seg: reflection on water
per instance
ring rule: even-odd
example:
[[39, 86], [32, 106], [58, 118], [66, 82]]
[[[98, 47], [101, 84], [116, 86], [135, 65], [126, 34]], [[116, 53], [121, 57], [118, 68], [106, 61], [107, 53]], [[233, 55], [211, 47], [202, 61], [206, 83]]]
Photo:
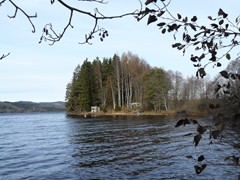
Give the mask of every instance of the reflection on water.
[[[129, 116], [90, 118], [70, 118], [61, 113], [55, 113], [53, 114], [28, 114], [0, 115], [0, 149], [1, 153], [0, 160], [0, 179], [99, 179], [237, 179], [240, 172], [240, 167], [235, 167], [231, 165], [232, 162], [224, 159], [232, 155], [240, 155], [239, 149], [231, 147], [233, 143], [237, 143], [240, 139], [240, 135], [227, 128], [222, 141], [217, 140], [213, 145], [209, 146], [209, 134], [205, 134], [196, 149], [193, 144], [193, 137], [196, 130], [196, 126], [192, 125], [176, 128], [174, 127], [177, 121], [176, 117], [144, 116]], [[204, 155], [206, 159], [204, 163], [208, 164], [207, 168], [199, 175], [195, 174], [194, 167], [197, 163], [197, 159], [200, 155]], [[202, 125], [212, 125], [210, 118], [197, 118]]]

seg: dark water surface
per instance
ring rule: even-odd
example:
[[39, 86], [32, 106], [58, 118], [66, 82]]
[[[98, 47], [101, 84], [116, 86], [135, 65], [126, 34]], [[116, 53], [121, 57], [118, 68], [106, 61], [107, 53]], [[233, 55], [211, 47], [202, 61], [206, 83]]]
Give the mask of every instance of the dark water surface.
[[[179, 118], [173, 117], [147, 116], [118, 117], [84, 118], [74, 118], [66, 117], [64, 113], [31, 113], [29, 114], [4, 114], [0, 115], [0, 179], [4, 179], [8, 180], [15, 179], [237, 179], [240, 174], [240, 166], [236, 167], [232, 166], [231, 160], [223, 160], [227, 157], [234, 155], [240, 156], [239, 149], [233, 148], [232, 144], [240, 140], [240, 135], [227, 128], [224, 133], [224, 137], [221, 142], [217, 140], [214, 144], [209, 146], [208, 132], [204, 135], [196, 149], [193, 144], [193, 135], [188, 135], [196, 131], [196, 126], [192, 125], [176, 128], [174, 126]], [[208, 165], [206, 169], [199, 175], [195, 174], [194, 166], [199, 164], [196, 159], [203, 154], [207, 160], [202, 161]], [[210, 118], [197, 118], [202, 125], [212, 125]]]

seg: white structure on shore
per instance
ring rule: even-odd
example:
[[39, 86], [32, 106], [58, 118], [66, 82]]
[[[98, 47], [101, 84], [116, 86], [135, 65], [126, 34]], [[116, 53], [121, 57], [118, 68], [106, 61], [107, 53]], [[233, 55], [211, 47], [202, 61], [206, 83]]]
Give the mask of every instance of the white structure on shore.
[[91, 112], [94, 113], [96, 113], [100, 112], [100, 107], [98, 106], [92, 106], [91, 108]]

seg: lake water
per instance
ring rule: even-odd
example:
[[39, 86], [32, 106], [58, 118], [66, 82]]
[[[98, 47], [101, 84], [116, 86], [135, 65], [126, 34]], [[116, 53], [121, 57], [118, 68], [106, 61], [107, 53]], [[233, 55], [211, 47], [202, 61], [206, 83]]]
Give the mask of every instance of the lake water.
[[[66, 117], [64, 113], [28, 113], [24, 114], [0, 114], [0, 179], [9, 180], [14, 179], [115, 179], [225, 179], [237, 179], [240, 174], [240, 166], [234, 167], [231, 160], [225, 158], [233, 155], [240, 156], [240, 149], [233, 148], [232, 144], [240, 140], [240, 135], [227, 128], [223, 134], [224, 138], [220, 141], [216, 140], [213, 144], [209, 146], [209, 137], [208, 132], [204, 134], [202, 139], [196, 148], [193, 144], [193, 135], [188, 135], [196, 131], [196, 126], [192, 125], [188, 125], [176, 128], [174, 126], [179, 118], [175, 117], [145, 116], [133, 116], [129, 117], [121, 116], [117, 117], [85, 118], [76, 118]], [[204, 171], [199, 175], [195, 174], [194, 165], [202, 165], [196, 160], [200, 155], [204, 155], [206, 159], [202, 162], [208, 165]], [[209, 125], [213, 123], [210, 118], [196, 118], [203, 125]]]

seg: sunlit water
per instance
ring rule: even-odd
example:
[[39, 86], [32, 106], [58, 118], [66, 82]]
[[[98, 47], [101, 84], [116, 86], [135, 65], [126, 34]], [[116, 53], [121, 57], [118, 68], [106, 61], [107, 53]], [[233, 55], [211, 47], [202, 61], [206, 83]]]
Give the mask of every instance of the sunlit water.
[[[0, 179], [97, 179], [237, 179], [240, 174], [240, 166], [236, 167], [232, 166], [232, 161], [225, 158], [234, 155], [240, 156], [239, 149], [233, 148], [232, 144], [240, 140], [240, 135], [227, 128], [224, 133], [224, 137], [221, 141], [217, 140], [213, 144], [209, 146], [209, 137], [208, 132], [206, 132], [196, 149], [193, 144], [193, 138], [194, 134], [188, 135], [196, 132], [196, 126], [192, 125], [188, 125], [176, 128], [174, 126], [179, 118], [175, 117], [145, 116], [120, 117], [82, 118], [74, 118], [66, 117], [64, 113], [32, 113], [27, 114], [0, 114]], [[195, 173], [194, 166], [204, 163], [208, 165], [204, 171], [198, 175]], [[196, 118], [203, 125], [212, 125], [211, 118]], [[206, 159], [202, 163], [198, 163], [197, 159], [199, 155], [204, 155]]]

